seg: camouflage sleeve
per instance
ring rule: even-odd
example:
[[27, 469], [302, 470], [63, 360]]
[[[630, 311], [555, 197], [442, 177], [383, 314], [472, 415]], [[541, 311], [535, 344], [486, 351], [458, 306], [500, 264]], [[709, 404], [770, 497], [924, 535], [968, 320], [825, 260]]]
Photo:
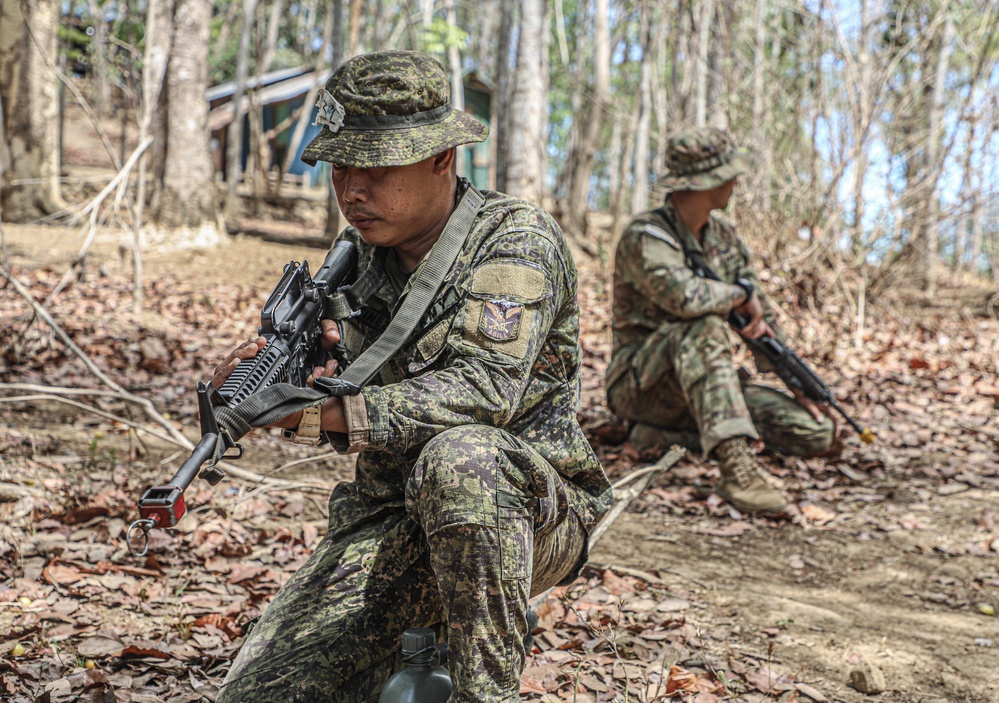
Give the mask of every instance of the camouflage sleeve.
[[364, 388], [363, 401], [366, 407], [367, 438], [352, 436], [351, 450], [372, 449], [407, 450], [452, 427], [476, 423], [503, 428], [517, 415], [530, 380], [534, 363], [546, 342], [557, 313], [575, 291], [573, 268], [557, 232], [538, 225], [511, 229], [489, 238], [473, 264], [464, 305], [454, 318], [443, 352], [447, 357], [429, 372], [385, 386]]
[[651, 223], [635, 223], [625, 233], [625, 252], [617, 259], [625, 265], [624, 277], [630, 278], [635, 288], [667, 312], [681, 319], [694, 319], [710, 314], [727, 314], [741, 295], [741, 290], [729, 284], [697, 277], [687, 265], [682, 247], [674, 235]]

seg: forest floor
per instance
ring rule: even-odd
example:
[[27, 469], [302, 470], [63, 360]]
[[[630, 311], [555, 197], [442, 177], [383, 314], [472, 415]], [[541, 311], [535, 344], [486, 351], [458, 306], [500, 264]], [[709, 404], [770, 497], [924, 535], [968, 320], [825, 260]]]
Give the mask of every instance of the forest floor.
[[[781, 302], [784, 331], [877, 441], [863, 446], [849, 427], [841, 428], [842, 452], [834, 458], [804, 460], [760, 455], [770, 475], [792, 501], [787, 515], [772, 519], [742, 516], [708, 493], [718, 468], [691, 452], [652, 481], [599, 539], [583, 577], [539, 604], [540, 625], [522, 682], [523, 701], [811, 701], [919, 703], [986, 703], [999, 701], [999, 621], [994, 614], [999, 604], [999, 320], [982, 303], [933, 313], [870, 302], [871, 317], [860, 334], [842, 301], [800, 308], [781, 297], [790, 276], [776, 270], [763, 284]], [[0, 282], [0, 701], [211, 701], [242, 640], [242, 628], [305, 559], [325, 531], [325, 497], [336, 482], [350, 479], [353, 461], [256, 432], [246, 439], [246, 456], [233, 466], [271, 478], [271, 485], [232, 475], [213, 488], [198, 480], [187, 492], [190, 516], [176, 531], [154, 530], [146, 558], [130, 556], [124, 541], [141, 491], [170, 477], [186, 454], [154, 421], [155, 412], [192, 440], [198, 439], [194, 386], [231, 347], [254, 333], [261, 304], [289, 259], [319, 261], [324, 251], [241, 236], [215, 251], [148, 251], [144, 257], [143, 313], [132, 312], [132, 268], [115, 232], [102, 231], [89, 250], [86, 267], [64, 278], [84, 238], [79, 228], [3, 225], [0, 264], [92, 361], [89, 369], [36, 314], [12, 282]], [[632, 446], [603, 404], [603, 372], [609, 356], [609, 273], [599, 261], [579, 254], [584, 362], [582, 423], [613, 482], [658, 459]], [[122, 398], [127, 394], [153, 402], [154, 411]], [[99, 381], [95, 369], [123, 387], [114, 391]], [[75, 395], [67, 389], [101, 389], [106, 393]]]
[[[996, 360], [999, 356], [999, 321], [989, 317], [884, 318], [858, 346], [837, 337], [832, 323], [818, 313], [798, 329], [803, 351], [879, 441], [868, 447], [842, 429], [843, 453], [834, 459], [761, 458], [793, 504], [782, 519], [747, 518], [702, 493], [716, 479], [716, 467], [691, 454], [655, 479], [599, 540], [583, 578], [546, 601], [534, 652], [524, 675], [525, 700], [861, 701], [871, 698], [849, 686], [851, 671], [869, 665], [884, 677], [883, 702], [999, 701], [996, 649], [999, 640], [999, 534], [995, 525], [999, 487]], [[170, 476], [184, 456], [139, 409], [112, 396], [79, 396], [71, 406], [40, 386], [99, 389], [100, 384], [44, 323], [30, 321], [28, 302], [8, 284], [0, 297], [1, 381], [39, 386], [5, 387], [0, 402], [0, 656], [0, 696], [6, 700], [110, 700], [210, 700], [240, 642], [240, 626], [257, 613], [324, 533], [324, 496], [336, 481], [350, 478], [351, 461], [282, 442], [265, 432], [250, 437], [240, 467], [289, 482], [272, 488], [236, 478], [212, 488], [199, 481], [187, 493], [194, 517], [181, 533], [154, 532], [148, 558], [128, 555], [124, 534], [142, 490]], [[260, 304], [287, 260], [319, 260], [323, 252], [238, 237], [218, 252], [149, 253], [145, 259], [145, 313], [131, 313], [130, 267], [119, 258], [116, 238], [97, 239], [84, 277], [51, 294], [81, 245], [76, 229], [4, 225], [6, 267], [101, 370], [134, 394], [148, 399], [192, 440], [197, 438], [193, 386], [230, 347], [252, 334]], [[609, 351], [606, 271], [580, 256], [585, 364], [583, 422], [613, 481], [656, 459], [628, 445], [602, 405], [602, 373]]]

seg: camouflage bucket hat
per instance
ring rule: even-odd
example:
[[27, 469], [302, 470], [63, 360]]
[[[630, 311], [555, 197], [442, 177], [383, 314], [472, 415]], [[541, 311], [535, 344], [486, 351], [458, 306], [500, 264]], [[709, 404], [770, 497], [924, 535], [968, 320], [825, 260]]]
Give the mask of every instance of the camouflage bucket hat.
[[747, 150], [737, 149], [731, 137], [725, 132], [716, 128], [699, 128], [678, 133], [667, 142], [665, 158], [668, 174], [660, 180], [661, 184], [674, 190], [708, 190], [724, 184], [749, 170], [754, 160]]
[[417, 51], [384, 51], [353, 57], [339, 66], [320, 91], [316, 124], [321, 126], [320, 132], [304, 150], [301, 160], [313, 166], [319, 160], [363, 168], [397, 166], [416, 163], [458, 145], [483, 141], [488, 134], [488, 128], [466, 112], [453, 109], [450, 100], [450, 82], [440, 62]]

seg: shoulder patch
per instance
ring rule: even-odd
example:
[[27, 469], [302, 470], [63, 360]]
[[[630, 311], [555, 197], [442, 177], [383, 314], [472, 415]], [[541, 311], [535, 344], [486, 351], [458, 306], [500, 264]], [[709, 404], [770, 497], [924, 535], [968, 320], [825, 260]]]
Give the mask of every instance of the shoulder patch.
[[681, 250], [681, 246], [676, 237], [662, 228], [650, 223], [646, 223], [641, 231], [667, 244], [678, 251]]
[[503, 341], [516, 339], [519, 333], [521, 320], [524, 310], [524, 305], [504, 300], [485, 300], [478, 327], [480, 332], [487, 337], [497, 341]]

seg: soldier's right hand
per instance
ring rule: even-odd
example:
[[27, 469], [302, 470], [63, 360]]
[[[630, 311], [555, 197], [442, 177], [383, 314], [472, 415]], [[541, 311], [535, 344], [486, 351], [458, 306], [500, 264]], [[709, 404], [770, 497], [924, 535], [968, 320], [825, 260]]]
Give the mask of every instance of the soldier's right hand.
[[243, 343], [227, 355], [223, 361], [214, 369], [211, 382], [216, 388], [220, 388], [240, 363], [244, 360], [253, 358], [259, 351], [263, 349], [267, 342], [266, 338], [260, 336]]

